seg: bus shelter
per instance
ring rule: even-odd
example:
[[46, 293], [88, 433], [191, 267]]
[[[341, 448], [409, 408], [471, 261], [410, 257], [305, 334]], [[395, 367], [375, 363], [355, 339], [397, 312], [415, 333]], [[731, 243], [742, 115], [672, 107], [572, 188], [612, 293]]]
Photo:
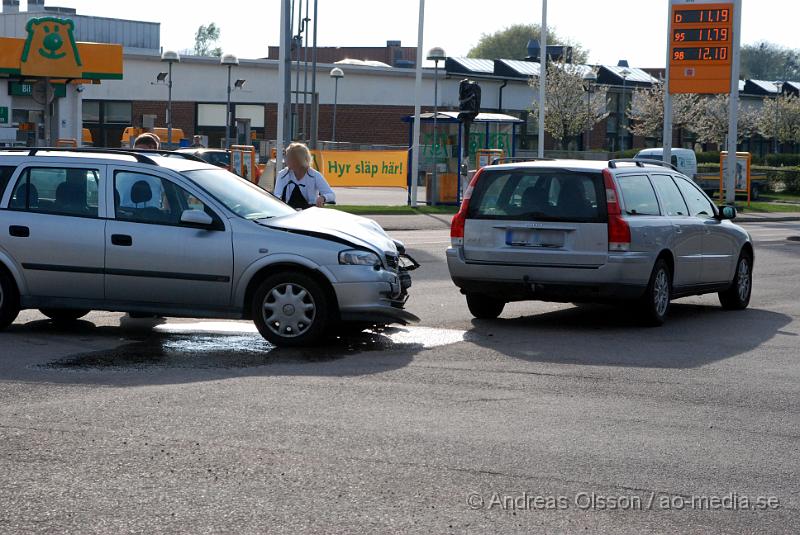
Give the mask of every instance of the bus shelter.
[[[470, 170], [479, 168], [478, 159], [480, 149], [495, 149], [502, 152], [505, 157], [513, 157], [515, 153], [517, 126], [522, 120], [509, 115], [496, 113], [479, 113], [471, 125], [468, 142], [465, 147], [463, 122], [458, 121], [458, 111], [439, 111], [434, 119], [434, 113], [424, 113], [420, 115], [420, 149], [419, 168], [411, 171], [411, 151], [408, 156], [408, 197], [410, 203], [410, 190], [413, 178], [418, 181], [418, 201], [427, 204], [460, 204], [463, 190], [466, 185], [462, 183], [465, 177], [459, 172], [464, 162]], [[403, 121], [409, 124], [409, 150], [413, 143], [413, 125], [414, 115], [403, 117]]]

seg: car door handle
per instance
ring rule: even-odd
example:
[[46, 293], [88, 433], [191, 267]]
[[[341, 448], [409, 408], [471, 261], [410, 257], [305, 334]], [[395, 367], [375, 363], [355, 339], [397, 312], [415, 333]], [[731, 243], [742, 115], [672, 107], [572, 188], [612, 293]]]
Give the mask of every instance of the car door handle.
[[111, 234], [111, 244], [119, 246], [132, 246], [133, 241], [131, 236], [127, 235], [117, 234]]
[[30, 236], [30, 231], [29, 227], [25, 226], [11, 225], [9, 228], [9, 234], [14, 237], [26, 238]]
[[678, 225], [675, 225], [674, 228], [676, 234], [681, 234], [683, 231], [682, 227]]

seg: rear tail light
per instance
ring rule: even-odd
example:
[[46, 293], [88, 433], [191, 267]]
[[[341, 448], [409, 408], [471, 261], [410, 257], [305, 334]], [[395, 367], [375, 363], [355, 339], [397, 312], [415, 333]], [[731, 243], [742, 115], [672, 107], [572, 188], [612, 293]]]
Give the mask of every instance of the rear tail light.
[[631, 237], [630, 228], [628, 224], [622, 216], [618, 198], [618, 192], [612, 174], [608, 169], [604, 169], [603, 173], [605, 190], [607, 202], [608, 224], [608, 251], [627, 251], [630, 249]]
[[480, 168], [473, 177], [463, 195], [462, 202], [459, 210], [452, 219], [451, 224], [451, 245], [454, 247], [462, 246], [464, 241], [464, 230], [466, 218], [470, 200], [478, 179], [482, 172]]

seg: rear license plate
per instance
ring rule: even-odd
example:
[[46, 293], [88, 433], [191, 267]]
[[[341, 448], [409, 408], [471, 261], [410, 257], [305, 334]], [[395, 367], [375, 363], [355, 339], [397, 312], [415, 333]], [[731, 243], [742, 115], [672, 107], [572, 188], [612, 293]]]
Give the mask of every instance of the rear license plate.
[[510, 246], [525, 247], [563, 247], [565, 243], [565, 232], [560, 230], [532, 229], [507, 229], [506, 234], [506, 245]]

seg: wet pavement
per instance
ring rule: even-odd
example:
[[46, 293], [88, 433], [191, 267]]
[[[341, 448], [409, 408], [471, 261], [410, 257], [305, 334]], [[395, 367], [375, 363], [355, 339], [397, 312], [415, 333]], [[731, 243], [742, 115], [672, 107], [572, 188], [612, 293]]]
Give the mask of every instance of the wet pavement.
[[[316, 348], [277, 348], [262, 338], [252, 322], [207, 321], [170, 323], [163, 320], [155, 322], [123, 318], [121, 322], [140, 335], [134, 339], [126, 339], [118, 346], [110, 349], [82, 352], [41, 364], [41, 368], [78, 370], [82, 369], [151, 368], [245, 368], [288, 363], [321, 362], [339, 359], [352, 354], [367, 352], [417, 351], [464, 341], [465, 331], [419, 327], [391, 327], [379, 329], [368, 329], [358, 333], [329, 337]], [[60, 327], [68, 330], [68, 324]]]

